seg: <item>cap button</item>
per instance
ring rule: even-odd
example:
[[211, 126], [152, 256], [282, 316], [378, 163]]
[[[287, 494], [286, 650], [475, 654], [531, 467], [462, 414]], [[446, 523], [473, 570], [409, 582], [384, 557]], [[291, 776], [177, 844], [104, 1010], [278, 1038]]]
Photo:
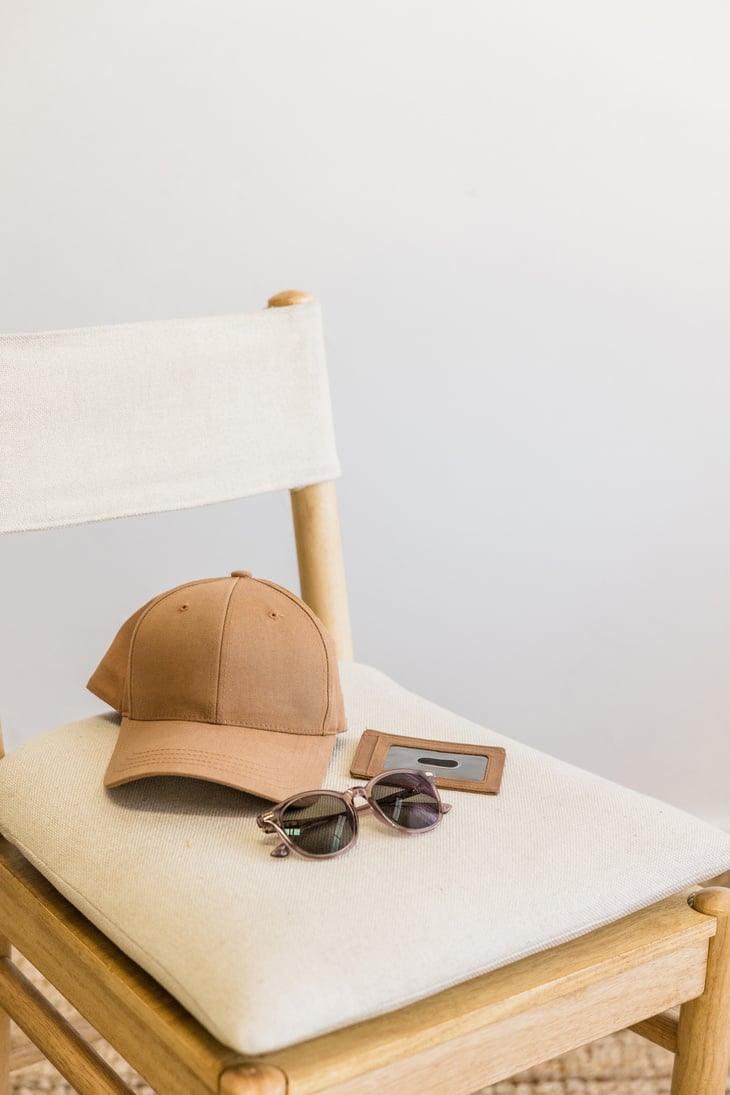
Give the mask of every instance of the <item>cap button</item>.
[[252, 573], [247, 570], [235, 570], [231, 572], [231, 577], [252, 577]]

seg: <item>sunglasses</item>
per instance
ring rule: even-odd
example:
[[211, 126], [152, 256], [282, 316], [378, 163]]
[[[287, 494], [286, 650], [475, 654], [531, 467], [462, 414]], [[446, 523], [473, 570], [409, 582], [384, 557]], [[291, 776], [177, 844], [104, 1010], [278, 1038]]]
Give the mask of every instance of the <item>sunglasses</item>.
[[[304, 792], [291, 797], [257, 816], [257, 825], [267, 833], [276, 833], [283, 839], [270, 854], [275, 857], [287, 857], [292, 851], [311, 859], [332, 858], [350, 849], [357, 839], [359, 828], [359, 814], [370, 808], [379, 820], [401, 832], [411, 834], [428, 831], [436, 827], [452, 806], [441, 801], [432, 775], [409, 769], [393, 769], [375, 776], [366, 785], [354, 787], [342, 792], [323, 790]], [[357, 798], [366, 800], [362, 806], [354, 805]]]

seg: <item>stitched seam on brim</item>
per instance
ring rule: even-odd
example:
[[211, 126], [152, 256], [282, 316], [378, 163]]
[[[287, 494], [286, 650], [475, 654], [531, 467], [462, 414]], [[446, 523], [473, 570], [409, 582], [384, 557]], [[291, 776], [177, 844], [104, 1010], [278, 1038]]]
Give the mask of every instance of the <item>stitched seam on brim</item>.
[[[189, 763], [217, 770], [224, 773], [240, 770], [247, 772], [279, 772], [281, 765], [279, 760], [269, 763], [254, 759], [246, 760], [225, 754], [207, 753], [201, 751], [178, 749], [173, 748], [136, 752], [118, 763], [112, 758], [109, 768], [114, 771], [122, 771], [161, 764]], [[296, 760], [302, 761], [304, 759], [297, 755]]]

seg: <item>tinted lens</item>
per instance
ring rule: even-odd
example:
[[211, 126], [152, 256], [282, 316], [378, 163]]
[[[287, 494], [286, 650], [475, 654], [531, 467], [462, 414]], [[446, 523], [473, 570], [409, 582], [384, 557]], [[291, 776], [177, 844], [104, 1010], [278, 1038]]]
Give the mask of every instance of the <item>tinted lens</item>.
[[416, 830], [433, 826], [440, 818], [439, 802], [430, 783], [418, 772], [391, 775], [385, 774], [371, 789], [371, 795], [374, 806], [390, 821], [403, 829]]
[[342, 799], [325, 793], [315, 796], [309, 795], [297, 800], [284, 809], [280, 818], [280, 824], [291, 842], [303, 851], [311, 855], [330, 855], [342, 850], [352, 841], [354, 834], [353, 812]]

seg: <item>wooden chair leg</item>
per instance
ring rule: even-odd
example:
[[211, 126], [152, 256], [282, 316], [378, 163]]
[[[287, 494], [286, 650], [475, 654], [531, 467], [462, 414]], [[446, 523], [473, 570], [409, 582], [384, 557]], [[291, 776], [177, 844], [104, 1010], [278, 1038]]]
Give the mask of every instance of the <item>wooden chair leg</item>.
[[[8, 1014], [0, 1007], [0, 1095], [10, 1095], [10, 1019]], [[10, 957], [10, 946], [6, 938], [0, 935], [0, 960]]]
[[697, 891], [692, 901], [693, 906], [698, 912], [717, 918], [717, 930], [715, 936], [710, 939], [705, 987], [705, 993], [681, 1006], [677, 1035], [677, 1049], [672, 1079], [671, 1095], [725, 1095], [730, 1063], [730, 889], [711, 887]]
[[[0, 1095], [10, 1095], [10, 1019], [8, 1014], [0, 1007]], [[11, 950], [9, 942], [4, 936], [0, 934], [0, 960], [10, 957]], [[2, 729], [2, 725], [0, 722], [0, 761], [5, 754]]]

